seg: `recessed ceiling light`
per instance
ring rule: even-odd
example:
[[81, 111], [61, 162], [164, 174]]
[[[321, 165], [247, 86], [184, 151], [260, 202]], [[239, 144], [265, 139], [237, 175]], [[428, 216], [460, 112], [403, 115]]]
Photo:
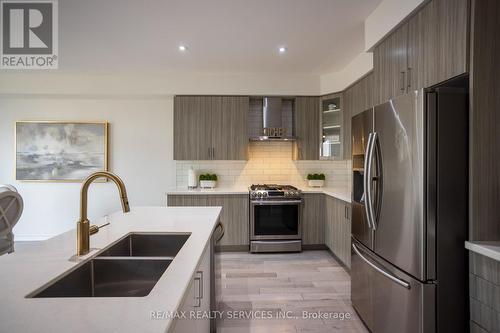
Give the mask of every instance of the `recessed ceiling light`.
[[286, 53], [287, 49], [285, 46], [280, 46], [282, 47], [279, 47], [278, 51], [280, 52], [278, 53], [284, 54], [282, 53]]
[[179, 48], [179, 51], [183, 52], [187, 50], [187, 46], [183, 45], [179, 45], [178, 50]]

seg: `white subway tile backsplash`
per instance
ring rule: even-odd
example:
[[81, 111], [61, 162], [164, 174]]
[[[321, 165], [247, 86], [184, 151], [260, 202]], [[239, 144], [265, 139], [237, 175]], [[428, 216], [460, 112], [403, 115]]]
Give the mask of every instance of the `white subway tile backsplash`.
[[267, 183], [272, 182], [289, 183], [304, 187], [306, 183], [306, 177], [308, 173], [324, 173], [326, 177], [326, 187], [350, 187], [351, 181], [351, 161], [292, 161], [293, 142], [250, 142], [249, 147], [249, 161], [176, 161], [176, 187], [187, 187], [187, 176], [190, 166], [199, 174], [208, 172], [217, 174], [219, 179], [219, 186], [247, 186], [254, 183]]

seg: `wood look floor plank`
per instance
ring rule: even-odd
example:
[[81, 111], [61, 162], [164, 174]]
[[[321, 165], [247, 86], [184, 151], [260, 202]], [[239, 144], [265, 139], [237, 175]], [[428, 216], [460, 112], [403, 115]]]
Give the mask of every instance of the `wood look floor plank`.
[[229, 273], [226, 273], [225, 276], [227, 278], [273, 278], [277, 277], [277, 273], [275, 272], [233, 272]]
[[[368, 332], [352, 307], [350, 299], [350, 276], [339, 263], [334, 260], [326, 251], [306, 251], [301, 253], [279, 254], [217, 253], [218, 261], [216, 284], [220, 287], [217, 297], [219, 311], [242, 311], [246, 312], [265, 311], [272, 316], [267, 319], [239, 317], [229, 319], [226, 315], [218, 321], [218, 333], [247, 333], [307, 333], [334, 332]], [[319, 313], [328, 313], [331, 317], [313, 317]], [[285, 314], [286, 318], [280, 317]]]

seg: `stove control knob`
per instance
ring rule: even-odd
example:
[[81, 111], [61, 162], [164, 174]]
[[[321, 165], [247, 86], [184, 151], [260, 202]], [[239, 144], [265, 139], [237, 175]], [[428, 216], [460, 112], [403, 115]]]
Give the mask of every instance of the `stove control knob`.
[[268, 197], [268, 193], [267, 192], [263, 192], [263, 197]]

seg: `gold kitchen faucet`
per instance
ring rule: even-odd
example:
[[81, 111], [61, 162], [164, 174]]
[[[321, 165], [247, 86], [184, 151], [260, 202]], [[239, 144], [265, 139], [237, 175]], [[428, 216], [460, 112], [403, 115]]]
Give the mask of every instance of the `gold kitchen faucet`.
[[80, 202], [80, 218], [77, 224], [77, 255], [86, 255], [89, 251], [90, 235], [97, 233], [100, 228], [96, 225], [90, 225], [90, 222], [87, 217], [87, 209], [88, 189], [91, 183], [97, 179], [102, 178], [106, 178], [114, 182], [118, 186], [123, 212], [125, 213], [130, 211], [130, 209], [125, 186], [121, 178], [114, 174], [106, 171], [102, 171], [91, 174], [82, 184]]

